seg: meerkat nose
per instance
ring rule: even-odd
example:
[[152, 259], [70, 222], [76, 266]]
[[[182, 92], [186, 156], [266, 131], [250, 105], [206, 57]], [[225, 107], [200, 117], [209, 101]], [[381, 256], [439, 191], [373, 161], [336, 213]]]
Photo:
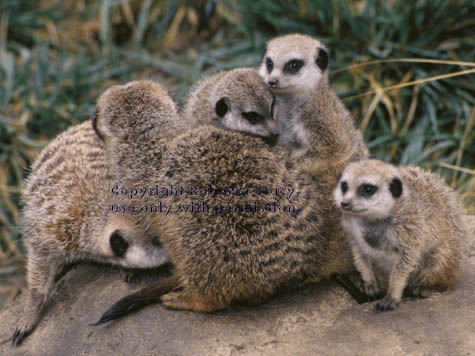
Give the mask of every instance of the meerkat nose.
[[342, 201], [341, 203], [341, 207], [346, 210], [350, 209], [351, 207], [351, 202], [347, 201]]
[[279, 82], [278, 79], [272, 79], [268, 81], [268, 84], [272, 87], [276, 87], [276, 86], [278, 83]]

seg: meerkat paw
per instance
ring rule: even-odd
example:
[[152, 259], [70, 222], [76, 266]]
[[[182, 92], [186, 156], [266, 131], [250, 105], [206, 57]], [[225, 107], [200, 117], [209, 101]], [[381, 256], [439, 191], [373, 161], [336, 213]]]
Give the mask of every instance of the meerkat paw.
[[396, 309], [398, 303], [394, 301], [391, 297], [387, 296], [380, 301], [378, 302], [374, 305], [374, 310], [378, 312], [388, 311]]
[[434, 292], [428, 289], [421, 287], [415, 287], [412, 291], [412, 295], [415, 297], [424, 298], [422, 299], [428, 298], [433, 295]]
[[144, 278], [143, 272], [138, 270], [121, 270], [121, 274], [122, 278], [127, 284], [131, 285], [135, 285], [140, 283]]
[[20, 346], [25, 338], [30, 334], [33, 328], [33, 326], [26, 323], [20, 323], [20, 324], [15, 330], [12, 337], [12, 345], [15, 346]]
[[371, 302], [375, 301], [382, 298], [381, 292], [376, 284], [372, 283], [364, 283], [363, 286], [363, 290], [365, 294], [368, 303]]

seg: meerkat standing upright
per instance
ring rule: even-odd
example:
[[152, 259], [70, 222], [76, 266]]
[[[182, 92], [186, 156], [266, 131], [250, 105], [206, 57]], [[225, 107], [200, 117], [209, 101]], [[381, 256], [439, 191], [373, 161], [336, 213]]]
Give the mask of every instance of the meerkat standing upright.
[[[17, 346], [35, 327], [57, 279], [61, 276], [70, 264], [83, 260], [89, 260], [119, 265], [128, 268], [149, 268], [159, 266], [170, 260], [156, 235], [151, 234], [145, 229], [138, 231], [133, 224], [127, 223], [127, 217], [111, 213], [109, 207], [112, 185], [118, 183], [120, 172], [113, 173], [109, 168], [111, 159], [106, 152], [106, 143], [113, 140], [119, 148], [124, 141], [145, 141], [144, 145], [151, 144], [158, 151], [162, 146], [152, 143], [152, 136], [157, 142], [163, 140], [167, 133], [164, 127], [171, 127], [179, 120], [175, 104], [160, 85], [145, 80], [111, 88], [100, 97], [94, 118], [67, 130], [51, 142], [41, 153], [32, 166], [32, 172], [25, 181], [23, 187], [24, 208], [23, 212], [24, 242], [27, 252], [27, 269], [28, 295], [24, 312], [13, 336], [12, 343]], [[134, 125], [131, 121], [139, 122], [148, 129], [140, 134], [133, 130]], [[147, 159], [147, 149], [140, 159]], [[119, 160], [115, 164], [120, 167], [124, 162]], [[128, 124], [130, 129], [119, 131]], [[109, 126], [103, 123], [106, 115]], [[119, 159], [117, 151], [110, 151]], [[112, 134], [111, 123], [116, 125]], [[133, 159], [125, 162], [134, 164]], [[124, 118], [130, 122], [123, 122]]]
[[[466, 233], [462, 220], [462, 210], [455, 193], [436, 175], [416, 167], [398, 167], [376, 160], [365, 160], [352, 163], [345, 168], [334, 191], [334, 198], [342, 213], [341, 223], [351, 238], [352, 249], [356, 266], [361, 274], [367, 295], [373, 297], [379, 294], [380, 289], [387, 290], [387, 296], [374, 305], [376, 311], [392, 310], [400, 303], [405, 287], [411, 294], [426, 297], [433, 291], [441, 291], [454, 288], [459, 277], [462, 257], [461, 249]], [[383, 286], [379, 286], [377, 276], [381, 276]]]
[[316, 160], [329, 163], [344, 161], [348, 162], [368, 157], [368, 152], [361, 134], [355, 127], [351, 116], [329, 85], [328, 78], [328, 64], [329, 58], [327, 50], [321, 42], [309, 36], [300, 34], [292, 34], [274, 38], [268, 42], [259, 71], [261, 76], [269, 86], [275, 96], [274, 117], [280, 126], [280, 133], [278, 144], [290, 147], [293, 158], [298, 157], [303, 157], [305, 162], [316, 162]]

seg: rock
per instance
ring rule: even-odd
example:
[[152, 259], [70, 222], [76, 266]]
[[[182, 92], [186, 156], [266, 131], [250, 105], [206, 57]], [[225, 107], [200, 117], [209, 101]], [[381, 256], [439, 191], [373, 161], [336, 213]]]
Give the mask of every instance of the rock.
[[11, 346], [10, 340], [17, 318], [21, 316], [24, 293], [6, 307], [0, 315], [0, 355], [194, 355], [344, 355], [420, 355], [443, 356], [452, 355], [475, 356], [475, 255], [467, 260], [462, 280], [456, 290], [435, 295], [428, 299], [406, 299], [395, 312], [375, 313], [369, 304], [357, 305], [343, 289], [333, 282], [327, 282], [277, 296], [268, 302], [257, 307], [235, 306], [223, 312], [207, 314], [192, 312], [167, 310], [160, 304], [149, 306], [135, 314], [111, 323], [99, 326], [89, 326], [99, 319], [103, 312], [116, 301], [139, 287], [132, 288], [122, 281], [118, 271], [104, 266], [80, 265], [73, 268], [58, 284], [53, 298], [36, 330], [17, 349]]

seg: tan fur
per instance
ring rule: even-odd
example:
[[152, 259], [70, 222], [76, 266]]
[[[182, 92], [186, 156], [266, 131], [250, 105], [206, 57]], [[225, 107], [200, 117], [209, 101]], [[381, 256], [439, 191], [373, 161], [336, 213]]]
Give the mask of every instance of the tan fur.
[[[162, 296], [162, 301], [168, 308], [210, 311], [224, 308], [234, 301], [260, 303], [283, 287], [300, 285], [321, 280], [337, 273], [345, 273], [354, 269], [352, 258], [340, 224], [336, 223], [339, 210], [332, 204], [331, 193], [336, 180], [336, 169], [329, 169], [333, 162], [311, 165], [315, 157], [302, 164], [301, 160], [289, 161], [287, 147], [272, 147], [265, 145], [255, 137], [211, 126], [199, 124], [170, 141], [160, 162], [149, 161], [147, 175], [141, 184], [182, 187], [186, 190], [191, 186], [206, 188], [209, 184], [219, 188], [239, 187], [254, 191], [258, 186], [291, 189], [300, 193], [298, 200], [289, 202], [282, 196], [265, 195], [235, 196], [190, 196], [185, 193], [162, 199], [148, 196], [146, 201], [136, 202], [145, 205], [158, 207], [160, 202], [173, 208], [169, 214], [157, 213], [140, 214], [138, 223], [151, 228], [159, 235], [176, 267], [175, 276], [181, 282], [173, 287], [183, 289]], [[338, 164], [367, 155], [366, 148], [338, 142], [352, 135], [354, 128], [352, 122], [348, 124], [337, 114], [332, 114], [329, 123], [323, 120], [315, 125], [309, 124], [308, 129], [313, 135], [316, 131], [331, 132], [331, 137], [323, 136], [336, 151], [341, 143], [343, 150], [349, 149], [355, 155], [346, 155]], [[211, 79], [209, 87], [206, 81], [191, 94], [185, 112], [186, 121], [208, 119], [214, 114], [217, 97], [209, 104], [208, 99], [215, 79]], [[213, 206], [254, 205], [255, 201], [259, 207], [264, 204], [295, 205], [303, 210], [299, 213], [240, 212], [214, 214]], [[251, 91], [242, 89], [249, 81], [229, 84], [218, 93], [226, 92], [232, 106], [240, 106], [250, 102]], [[211, 210], [191, 213], [176, 212], [178, 206], [189, 206], [193, 202], [200, 206], [204, 201]], [[271, 110], [272, 99], [264, 95], [260, 110]], [[321, 145], [319, 158], [329, 159], [332, 155]], [[150, 298], [149, 292], [156, 288], [150, 287], [142, 293]], [[163, 293], [163, 287], [159, 282], [156, 289]], [[218, 74], [216, 81], [220, 81], [223, 74]], [[140, 292], [130, 298], [140, 298]], [[135, 183], [132, 179], [128, 184], [133, 187]], [[265, 92], [265, 85], [261, 80], [260, 84]]]
[[[32, 167], [32, 172], [24, 183], [23, 190], [24, 209], [23, 213], [24, 243], [28, 253], [27, 267], [28, 297], [25, 308], [13, 339], [13, 344], [20, 344], [24, 336], [31, 332], [39, 320], [41, 312], [51, 293], [55, 280], [69, 264], [84, 260], [91, 260], [121, 265], [125, 267], [144, 268], [156, 266], [168, 261], [167, 253], [157, 243], [156, 236], [148, 233], [146, 229], [139, 230], [124, 217], [120, 218], [110, 211], [110, 205], [118, 200], [111, 192], [115, 185], [120, 184], [121, 168], [130, 172], [138, 160], [143, 166], [148, 153], [144, 146], [143, 156], [125, 162], [119, 151], [111, 151], [108, 158], [105, 144], [98, 136], [93, 127], [99, 128], [99, 134], [120, 149], [145, 141], [151, 145], [152, 136], [158, 141], [172, 125], [162, 123], [177, 118], [175, 105], [161, 86], [151, 82], [144, 81], [111, 88], [100, 97], [96, 117], [66, 131], [53, 140], [41, 153]], [[116, 230], [127, 240], [129, 246], [124, 257], [115, 257], [109, 239]], [[136, 122], [147, 123], [147, 132], [135, 132], [131, 122], [121, 122], [125, 114]], [[118, 93], [123, 90], [136, 95], [128, 95], [128, 101], [121, 101]], [[109, 162], [112, 158], [120, 169], [116, 172], [109, 171]], [[153, 144], [156, 155], [162, 146]], [[108, 126], [104, 125], [106, 115]], [[154, 130], [157, 125], [161, 130]], [[131, 125], [125, 130], [125, 125]]]
[[[216, 126], [264, 137], [275, 141], [279, 133], [278, 126], [271, 114], [271, 108], [267, 103], [273, 100], [272, 95], [266, 87], [254, 68], [239, 68], [234, 70], [218, 72], [202, 80], [193, 87], [186, 99], [183, 113], [183, 117], [189, 127], [195, 127], [202, 124], [212, 124]], [[226, 105], [228, 110], [224, 116], [218, 116], [217, 104], [222, 101], [221, 105]], [[254, 119], [258, 116], [259, 120], [251, 122], [245, 117], [249, 114], [254, 115]]]
[[[353, 269], [351, 254], [344, 241], [340, 226], [326, 216], [337, 216], [337, 212], [326, 195], [321, 194], [320, 177], [303, 174], [288, 165], [286, 149], [273, 149], [261, 143], [259, 139], [231, 131], [204, 125], [181, 134], [168, 144], [161, 166], [154, 172], [148, 168], [149, 178], [141, 183], [152, 185], [159, 180], [161, 186], [183, 186], [185, 193], [162, 199], [148, 196], [147, 200], [139, 203], [156, 206], [161, 202], [173, 207], [168, 216], [156, 213], [140, 214], [141, 223], [156, 231], [174, 263], [182, 291], [169, 293], [161, 298], [168, 308], [210, 311], [224, 308], [234, 301], [261, 302], [283, 287], [318, 281], [334, 274], [348, 272]], [[254, 202], [259, 206], [273, 203], [301, 208], [301, 212], [215, 212], [215, 206], [254, 206]], [[241, 189], [247, 188], [249, 196], [220, 195], [200, 196], [186, 194], [186, 188], [197, 187], [207, 188], [209, 184], [221, 188], [237, 187]], [[300, 195], [294, 200], [289, 201], [283, 196], [253, 194], [259, 186], [292, 189]], [[179, 205], [201, 204], [205, 200], [211, 210], [185, 214], [176, 210]], [[159, 167], [151, 161], [150, 167]]]
[[[318, 40], [308, 36], [299, 34], [293, 34], [275, 38], [269, 41], [259, 71], [266, 83], [271, 83], [278, 79], [278, 84], [269, 85], [275, 96], [274, 117], [279, 124], [280, 130], [279, 144], [291, 147], [293, 158], [300, 157], [302, 163], [310, 165], [309, 170], [321, 169], [331, 164], [341, 166], [342, 162], [352, 161], [368, 157], [368, 152], [359, 129], [355, 129], [353, 120], [351, 116], [329, 85], [328, 80], [328, 68], [321, 69], [316, 62], [321, 50], [327, 53], [325, 46]], [[285, 64], [294, 59], [303, 60], [303, 66], [296, 74], [284, 73]], [[271, 72], [266, 66], [266, 60], [271, 60], [273, 64]]]
[[[336, 205], [342, 208], [342, 225], [351, 237], [352, 247], [355, 263], [362, 276], [366, 293], [376, 295], [382, 288], [388, 295], [374, 307], [379, 311], [394, 309], [400, 303], [405, 287], [410, 293], [425, 297], [434, 291], [441, 291], [454, 288], [459, 277], [462, 257], [461, 247], [467, 233], [462, 221], [462, 210], [455, 193], [436, 175], [416, 167], [396, 167], [377, 160], [368, 160], [349, 164], [343, 172], [334, 193]], [[370, 197], [362, 196], [361, 190], [366, 186], [371, 185], [378, 188]], [[398, 196], [397, 179], [402, 183], [402, 194]]]

